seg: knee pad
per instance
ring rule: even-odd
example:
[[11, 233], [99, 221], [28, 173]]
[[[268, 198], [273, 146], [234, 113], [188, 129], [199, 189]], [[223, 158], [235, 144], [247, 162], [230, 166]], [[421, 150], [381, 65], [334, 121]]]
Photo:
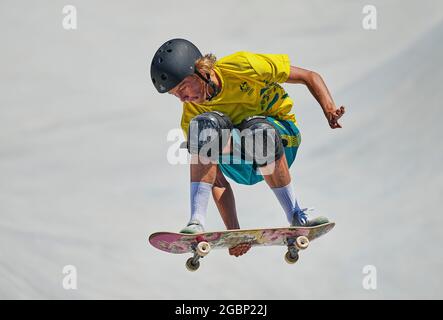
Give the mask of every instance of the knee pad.
[[216, 159], [228, 142], [233, 125], [229, 117], [222, 113], [217, 111], [209, 112], [203, 113], [195, 117], [190, 121], [188, 133], [188, 140], [187, 144], [188, 150], [191, 154], [197, 154]]
[[281, 158], [284, 152], [284, 146], [278, 130], [263, 116], [256, 116], [245, 119], [239, 126], [241, 141], [241, 155], [244, 160], [252, 161], [257, 167], [261, 167], [273, 162]]

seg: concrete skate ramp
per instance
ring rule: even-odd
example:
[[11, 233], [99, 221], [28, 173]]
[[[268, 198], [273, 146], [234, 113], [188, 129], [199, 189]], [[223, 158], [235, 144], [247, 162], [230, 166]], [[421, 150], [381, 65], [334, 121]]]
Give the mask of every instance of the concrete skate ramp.
[[[0, 63], [0, 266], [0, 298], [63, 299], [121, 299], [130, 298], [181, 299], [438, 298], [443, 298], [441, 211], [443, 176], [440, 166], [443, 161], [440, 124], [443, 43], [443, 5], [432, 1], [372, 1], [378, 11], [378, 30], [368, 32], [361, 27], [363, 1], [336, 1], [330, 4], [323, 1], [285, 1], [271, 9], [266, 1], [224, 1], [222, 6], [207, 4], [205, 17], [198, 21], [194, 18], [197, 1], [172, 1], [166, 6], [138, 1], [111, 3], [104, 1], [74, 1], [78, 14], [78, 30], [69, 31], [62, 29], [62, 5], [49, 2], [2, 1], [0, 8], [0, 32], [3, 46]], [[303, 141], [291, 172], [300, 205], [316, 207], [317, 212], [337, 222], [334, 231], [313, 242], [296, 265], [287, 265], [283, 260], [284, 248], [259, 248], [238, 259], [222, 251], [211, 252], [195, 274], [185, 271], [186, 256], [165, 254], [147, 245], [148, 234], [162, 230], [175, 231], [182, 227], [189, 217], [189, 167], [168, 164], [168, 131], [178, 128], [182, 108], [173, 96], [157, 94], [150, 81], [148, 66], [157, 47], [172, 36], [192, 39], [203, 51], [222, 56], [239, 50], [289, 54], [292, 64], [317, 71], [325, 79], [337, 104], [348, 107], [340, 130], [330, 130], [319, 106], [302, 85], [284, 85], [293, 99]], [[266, 184], [249, 187], [233, 185], [241, 227], [286, 226], [285, 216]], [[77, 267], [78, 290], [63, 289], [63, 268], [67, 265]], [[363, 286], [365, 265], [377, 269], [377, 290], [366, 290]], [[223, 229], [223, 225], [215, 207], [211, 201], [206, 228]]]

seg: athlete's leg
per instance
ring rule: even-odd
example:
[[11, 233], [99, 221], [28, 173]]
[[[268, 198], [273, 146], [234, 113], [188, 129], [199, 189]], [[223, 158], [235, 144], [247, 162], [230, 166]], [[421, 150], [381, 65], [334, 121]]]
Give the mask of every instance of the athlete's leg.
[[186, 227], [180, 231], [183, 233], [188, 233], [203, 232], [204, 228], [210, 194], [215, 180], [217, 165], [211, 162], [207, 161], [209, 159], [199, 159], [199, 155], [191, 155], [190, 177], [191, 175], [190, 191], [191, 217]]
[[291, 178], [286, 157], [284, 152], [281, 157], [274, 162], [262, 167], [260, 167], [260, 171], [264, 179], [268, 185], [272, 188], [278, 188], [283, 187], [291, 183]]
[[191, 155], [191, 163], [190, 168], [191, 182], [202, 182], [207, 183], [213, 185], [216, 179], [217, 169], [217, 165], [215, 162], [211, 161], [207, 158], [203, 157], [199, 157], [198, 155]]
[[191, 120], [188, 135], [188, 149], [191, 154], [190, 177], [191, 178], [190, 189], [191, 216], [188, 225], [180, 232], [189, 233], [203, 232], [209, 199], [216, 178], [217, 170], [217, 154], [220, 150], [220, 143], [222, 136], [222, 130], [228, 130], [232, 129], [232, 124], [226, 116], [220, 113], [214, 112], [210, 112], [199, 115]]
[[224, 176], [220, 169], [217, 168], [217, 173], [214, 185], [213, 186], [212, 192], [215, 203], [218, 209], [226, 227], [228, 230], [235, 229], [239, 229], [239, 225], [237, 215], [234, 195], [231, 186]]
[[[240, 228], [238, 221], [235, 203], [235, 200], [232, 188], [220, 169], [218, 167], [216, 179], [212, 191], [213, 197], [216, 205], [220, 213], [225, 225], [228, 230]], [[252, 247], [248, 244], [241, 244], [236, 246], [229, 249], [229, 254], [237, 257], [243, 255]]]
[[295, 215], [303, 213], [297, 202], [294, 191], [292, 186], [290, 174], [287, 161], [285, 154], [283, 155], [273, 163], [272, 163], [260, 168], [262, 174], [264, 179], [276, 196], [286, 215], [288, 221], [291, 225]]
[[[275, 163], [270, 163], [265, 166], [259, 167], [264, 179], [274, 193], [285, 212], [288, 222], [293, 226], [313, 226], [323, 224], [328, 222], [328, 219], [322, 216], [311, 219], [310, 220], [305, 212], [306, 210], [299, 207], [291, 181], [291, 175], [290, 177], [289, 167], [292, 163], [295, 157], [296, 149], [292, 149], [289, 145], [285, 150], [281, 157], [276, 159]], [[296, 141], [298, 147], [299, 141], [299, 137], [297, 137]], [[286, 155], [288, 154], [290, 158], [289, 164]]]
[[291, 224], [294, 215], [297, 211], [301, 211], [295, 199], [294, 193], [291, 186], [291, 178], [289, 173], [284, 144], [281, 136], [281, 132], [285, 134], [288, 128], [274, 119], [259, 116], [255, 116], [247, 119], [240, 124], [242, 142], [241, 149], [243, 158], [253, 161], [256, 168], [258, 168], [261, 174], [260, 178], [265, 180], [276, 195], [286, 214], [288, 220]]

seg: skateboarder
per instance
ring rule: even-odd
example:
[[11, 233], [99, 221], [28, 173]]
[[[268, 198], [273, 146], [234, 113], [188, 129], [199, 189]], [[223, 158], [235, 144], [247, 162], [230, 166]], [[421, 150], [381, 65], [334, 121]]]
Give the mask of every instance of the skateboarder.
[[[151, 79], [158, 92], [175, 95], [183, 104], [181, 126], [187, 138], [189, 151], [191, 155], [191, 179], [190, 183], [191, 215], [189, 222], [180, 232], [185, 233], [203, 233], [209, 198], [211, 193], [227, 229], [239, 229], [234, 197], [232, 189], [225, 176], [240, 184], [252, 185], [265, 180], [279, 201], [291, 226], [313, 226], [329, 222], [326, 217], [309, 218], [305, 209], [300, 208], [295, 196], [288, 168], [293, 164], [301, 141], [295, 115], [290, 113], [293, 102], [280, 83], [305, 84], [320, 105], [329, 124], [332, 129], [342, 128], [338, 121], [345, 112], [344, 106], [337, 108], [321, 76], [314, 72], [290, 65], [289, 56], [282, 54], [257, 54], [249, 52], [238, 52], [218, 60], [211, 53], [203, 56], [195, 45], [184, 39], [172, 39], [163, 44], [154, 55], [151, 65]], [[240, 256], [249, 250], [249, 245], [241, 245], [230, 249], [230, 255]]]

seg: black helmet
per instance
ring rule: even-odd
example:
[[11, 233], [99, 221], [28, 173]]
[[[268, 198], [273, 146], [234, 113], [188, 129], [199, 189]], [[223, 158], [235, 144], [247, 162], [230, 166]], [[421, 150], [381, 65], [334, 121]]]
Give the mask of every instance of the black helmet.
[[156, 89], [161, 93], [167, 92], [176, 86], [185, 78], [195, 72], [195, 61], [203, 56], [196, 46], [189, 41], [184, 39], [172, 39], [163, 44], [157, 51], [154, 56], [151, 65], [151, 78]]

